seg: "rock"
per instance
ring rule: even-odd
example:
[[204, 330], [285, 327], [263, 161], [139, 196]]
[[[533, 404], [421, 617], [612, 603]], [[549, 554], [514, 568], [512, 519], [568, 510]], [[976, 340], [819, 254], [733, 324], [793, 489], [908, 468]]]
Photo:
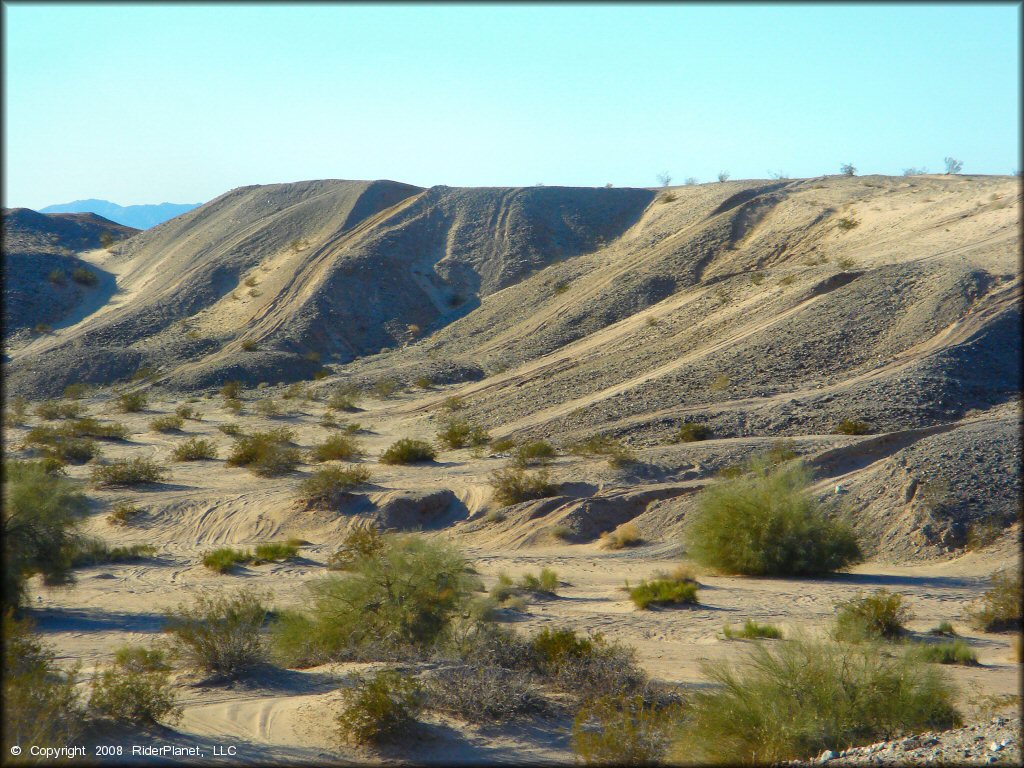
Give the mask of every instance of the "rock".
[[825, 750], [818, 758], [817, 762], [824, 763], [834, 759], [835, 755], [831, 750]]

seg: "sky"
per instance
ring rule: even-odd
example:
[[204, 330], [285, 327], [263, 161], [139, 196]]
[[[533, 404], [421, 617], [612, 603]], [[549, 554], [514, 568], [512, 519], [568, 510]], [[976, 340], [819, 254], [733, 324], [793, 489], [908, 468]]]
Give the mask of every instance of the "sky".
[[91, 197], [127, 204], [205, 201], [238, 186], [319, 178], [391, 179], [423, 186], [602, 186], [658, 186], [658, 173], [707, 183], [726, 170], [733, 178], [806, 177], [837, 173], [842, 162], [855, 164], [858, 173], [898, 174], [911, 167], [941, 172], [947, 155], [960, 159], [965, 173], [1006, 174], [1020, 169], [1020, 6], [1016, 4], [851, 5], [449, 5], [44, 4], [4, 2], [4, 206], [34, 208]]

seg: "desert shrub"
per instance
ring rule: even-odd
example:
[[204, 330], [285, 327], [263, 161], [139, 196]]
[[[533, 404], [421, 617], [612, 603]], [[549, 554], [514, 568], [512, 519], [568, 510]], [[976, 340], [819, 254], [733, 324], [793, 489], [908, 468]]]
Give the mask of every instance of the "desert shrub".
[[124, 562], [132, 562], [151, 557], [156, 553], [156, 548], [151, 545], [141, 544], [111, 547], [105, 542], [100, 539], [91, 537], [81, 537], [75, 541], [70, 550], [70, 563], [72, 567], [77, 567]]
[[322, 462], [332, 460], [351, 460], [361, 457], [363, 454], [355, 440], [344, 435], [332, 435], [322, 442], [313, 446], [310, 451], [310, 459], [314, 462]]
[[950, 636], [957, 635], [953, 626], [949, 621], [944, 620], [934, 627], [929, 630], [929, 634], [941, 636]]
[[227, 423], [218, 426], [218, 430], [227, 435], [234, 437], [240, 436], [243, 433], [240, 425], [236, 423]]
[[816, 755], [827, 749], [837, 752], [852, 745], [866, 744], [893, 737], [897, 733], [947, 729], [961, 724], [961, 718], [954, 706], [955, 690], [939, 669], [906, 655], [882, 655], [871, 645], [848, 645], [799, 639], [776, 644], [754, 644], [735, 670], [725, 661], [704, 665], [705, 676], [717, 685], [693, 694], [685, 721], [669, 759], [682, 763], [769, 764]]
[[24, 425], [27, 417], [27, 411], [28, 403], [27, 399], [22, 396], [16, 396], [7, 404], [8, 406], [4, 416], [4, 424], [9, 427], [20, 426]]
[[710, 438], [712, 433], [710, 429], [707, 425], [691, 422], [684, 422], [680, 427], [674, 438], [673, 442], [681, 442], [686, 443], [706, 440]]
[[782, 639], [782, 631], [773, 625], [765, 624], [760, 624], [755, 621], [747, 619], [741, 629], [735, 630], [728, 624], [724, 626], [723, 631], [724, 636], [728, 639], [740, 638], [749, 639], [757, 639], [761, 638], [776, 639]]
[[520, 716], [545, 711], [545, 702], [534, 690], [528, 679], [519, 673], [501, 667], [477, 663], [443, 668], [430, 678], [426, 686], [427, 704], [431, 709], [443, 711], [468, 722], [499, 722]]
[[472, 446], [476, 447], [485, 445], [491, 440], [485, 429], [464, 419], [449, 419], [438, 433], [438, 441], [444, 446], [450, 449], [457, 449]]
[[137, 412], [144, 410], [147, 404], [148, 398], [145, 392], [138, 392], [122, 393], [118, 398], [117, 403], [119, 410], [124, 413]]
[[175, 413], [179, 418], [198, 421], [202, 421], [202, 414], [197, 411], [197, 410], [190, 405], [184, 404], [175, 409]]
[[945, 157], [944, 159], [945, 173], [948, 175], [959, 174], [963, 166], [963, 162], [953, 157]]
[[513, 452], [512, 461], [515, 466], [522, 468], [532, 465], [540, 464], [541, 465], [549, 463], [555, 457], [556, 453], [555, 447], [545, 441], [535, 441], [517, 446]]
[[88, 287], [92, 287], [98, 284], [98, 278], [94, 272], [83, 267], [78, 267], [72, 271], [72, 280], [81, 285]]
[[392, 670], [383, 670], [368, 678], [357, 677], [354, 687], [345, 689], [342, 709], [336, 719], [342, 740], [358, 744], [379, 744], [408, 733], [422, 708], [424, 697], [422, 687], [415, 679]]
[[601, 536], [601, 545], [606, 548], [615, 550], [638, 545], [644, 541], [637, 525], [631, 522], [627, 522], [620, 525], [612, 532], [607, 532]]
[[390, 377], [386, 377], [378, 380], [371, 385], [371, 391], [378, 399], [387, 399], [394, 395], [400, 388], [400, 384], [397, 379]]
[[642, 695], [620, 695], [599, 698], [584, 704], [577, 713], [572, 726], [571, 747], [578, 761], [585, 765], [653, 765], [661, 763], [671, 743], [671, 734], [681, 715], [679, 704], [659, 707], [645, 701]]
[[233, 677], [266, 660], [266, 649], [260, 631], [267, 617], [267, 610], [263, 605], [264, 596], [244, 587], [232, 596], [204, 594], [197, 595], [190, 605], [183, 603], [166, 614], [165, 630], [171, 634], [174, 654], [192, 666], [227, 677]]
[[86, 721], [76, 689], [78, 669], [63, 671], [56, 661], [56, 653], [33, 633], [29, 622], [16, 620], [9, 609], [3, 616], [3, 689], [2, 730], [4, 745], [49, 745], [73, 743], [82, 734]]
[[332, 393], [327, 402], [327, 407], [334, 410], [353, 411], [357, 410], [357, 403], [361, 394], [359, 389], [355, 386], [351, 384], [338, 386]]
[[932, 663], [972, 666], [978, 665], [977, 656], [967, 643], [958, 639], [949, 642], [933, 643], [918, 643], [911, 652], [915, 654], [924, 661]]
[[274, 542], [257, 545], [255, 549], [255, 558], [259, 561], [272, 562], [288, 560], [297, 558], [300, 541], [296, 539], [290, 539], [284, 542]]
[[240, 381], [234, 380], [230, 380], [225, 382], [219, 391], [225, 400], [239, 399], [244, 389], [243, 385]]
[[233, 413], [237, 416], [243, 411], [243, 404], [241, 400], [232, 398], [225, 399], [223, 404], [225, 409]]
[[241, 342], [240, 346], [243, 351], [253, 351], [257, 349], [258, 345], [256, 341], [252, 339], [246, 339]]
[[226, 462], [229, 466], [244, 466], [260, 476], [274, 476], [294, 471], [302, 458], [298, 449], [287, 445], [294, 435], [289, 429], [258, 432], [237, 437]]
[[348, 532], [339, 549], [328, 558], [327, 567], [332, 570], [350, 570], [360, 558], [373, 558], [379, 556], [385, 547], [385, 539], [375, 527], [367, 526], [352, 529]]
[[856, 172], [856, 167], [851, 163], [843, 163], [840, 167], [840, 174], [848, 176], [854, 176]]
[[300, 484], [299, 496], [310, 503], [332, 504], [336, 502], [341, 494], [369, 481], [372, 475], [369, 469], [363, 466], [356, 466], [345, 468], [337, 466], [331, 466], [316, 470]]
[[77, 418], [83, 413], [84, 409], [80, 402], [75, 401], [65, 402], [55, 400], [47, 400], [40, 403], [35, 410], [36, 415], [46, 420], [67, 419]]
[[208, 460], [216, 458], [217, 452], [217, 447], [212, 441], [202, 438], [194, 437], [177, 445], [173, 450], [172, 455], [175, 461], [185, 461]]
[[619, 467], [636, 461], [636, 457], [631, 450], [620, 441], [608, 436], [594, 435], [584, 440], [572, 444], [567, 448], [572, 454], [588, 457], [605, 456], [610, 466]]
[[127, 438], [129, 432], [126, 426], [118, 422], [104, 424], [92, 417], [83, 417], [67, 423], [62, 427], [62, 433], [75, 437], [92, 437], [104, 439], [123, 440]]
[[130, 502], [120, 502], [115, 504], [107, 518], [108, 522], [115, 525], [126, 526], [144, 511]]
[[163, 660], [162, 653], [141, 647], [124, 647], [117, 651], [114, 663], [99, 671], [92, 681], [88, 707], [92, 715], [121, 723], [144, 725], [154, 724], [161, 720], [173, 722], [180, 718], [181, 710], [177, 703], [169, 678], [169, 667]]
[[797, 457], [796, 444], [794, 440], [785, 438], [774, 441], [768, 450], [761, 455], [765, 462], [773, 466], [781, 464], [791, 460]]
[[379, 459], [380, 463], [392, 465], [409, 464], [418, 462], [433, 461], [436, 455], [432, 446], [428, 442], [408, 438], [404, 438], [395, 442], [382, 453]]
[[605, 696], [640, 692], [647, 681], [647, 676], [637, 663], [635, 653], [631, 648], [607, 641], [599, 634], [588, 637], [578, 637], [573, 630], [544, 628], [529, 640], [530, 656], [534, 671], [561, 689], [585, 701]]
[[834, 434], [855, 435], [865, 435], [871, 433], [871, 426], [865, 422], [856, 420], [845, 419], [836, 426]]
[[837, 228], [843, 231], [848, 231], [859, 226], [860, 222], [852, 216], [850, 217], [843, 217], [837, 220]]
[[540, 470], [531, 474], [515, 466], [493, 471], [490, 478], [494, 501], [503, 506], [514, 504], [529, 500], [548, 497], [556, 495], [558, 487], [550, 481], [550, 476], [547, 470]]
[[977, 605], [968, 612], [974, 627], [987, 632], [1019, 631], [1022, 624], [1021, 600], [1022, 588], [1021, 575], [1019, 571], [999, 571], [991, 575], [991, 586], [983, 595]]
[[255, 558], [252, 552], [240, 550], [228, 547], [221, 547], [207, 553], [202, 560], [204, 566], [222, 574], [231, 571], [236, 565], [253, 563]]
[[563, 524], [559, 524], [550, 527], [548, 531], [552, 537], [560, 540], [567, 541], [573, 536], [573, 530], [568, 526]]
[[100, 452], [98, 444], [93, 439], [74, 437], [67, 428], [58, 429], [46, 426], [40, 426], [30, 429], [24, 440], [24, 446], [32, 448], [44, 456], [62, 463], [84, 463], [98, 456]]
[[851, 528], [846, 524], [828, 517], [822, 507], [807, 490], [812, 475], [803, 463], [796, 462], [774, 467], [763, 461], [752, 463], [750, 473], [709, 486], [699, 497], [697, 512], [688, 536], [690, 555], [700, 563], [726, 572], [753, 575], [810, 575], [834, 571], [859, 560], [861, 553]]
[[279, 657], [291, 663], [351, 657], [385, 657], [412, 649], [424, 649], [434, 644], [468, 600], [480, 582], [466, 570], [466, 563], [460, 552], [447, 544], [414, 536], [385, 535], [383, 547], [370, 555], [356, 553], [345, 577], [331, 576], [308, 584], [313, 599], [310, 614], [284, 614], [273, 628], [275, 648]]
[[74, 483], [58, 474], [48, 472], [42, 462], [5, 460], [3, 467], [3, 520], [2, 537], [4, 574], [3, 599], [4, 606], [15, 605], [25, 597], [26, 579], [35, 574], [41, 574], [46, 584], [58, 584], [70, 582], [70, 553], [79, 536], [78, 531], [79, 520], [87, 506], [86, 498]]
[[556, 596], [559, 584], [557, 573], [552, 569], [545, 567], [536, 575], [527, 573], [522, 576], [518, 583], [519, 589], [532, 594], [546, 596]]
[[1000, 523], [999, 518], [993, 519], [985, 519], [973, 521], [968, 527], [965, 545], [966, 549], [971, 551], [983, 548], [997, 541], [1003, 531], [1003, 527]]
[[318, 421], [319, 425], [326, 428], [333, 428], [338, 426], [338, 422], [337, 419], [330, 410], [326, 410]]
[[456, 396], [450, 396], [443, 401], [442, 406], [448, 411], [453, 412], [464, 409], [466, 406], [463, 398]]
[[256, 411], [261, 415], [265, 417], [273, 417], [282, 416], [283, 410], [273, 398], [264, 398], [256, 401]]
[[92, 483], [97, 487], [114, 486], [127, 486], [159, 482], [168, 476], [168, 470], [150, 459], [143, 457], [137, 457], [132, 459], [121, 459], [115, 460], [108, 464], [94, 467], [91, 474]]
[[905, 633], [905, 625], [912, 617], [912, 612], [904, 603], [903, 596], [881, 588], [868, 595], [859, 594], [855, 597], [840, 603], [836, 606], [835, 626], [833, 632], [835, 639], [851, 642], [882, 639], [889, 640], [896, 639]]
[[695, 604], [699, 602], [697, 595], [697, 585], [692, 582], [667, 579], [653, 579], [649, 581], [641, 581], [636, 587], [631, 587], [627, 584], [630, 598], [639, 609], [646, 609], [651, 606], [658, 606]]
[[66, 273], [61, 269], [55, 269], [48, 274], [47, 281], [56, 286], [64, 286], [66, 283]]
[[490, 445], [491, 451], [498, 453], [503, 453], [508, 452], [514, 449], [516, 445], [514, 441], [508, 438], [500, 438], [502, 439], [493, 440]]
[[153, 431], [162, 432], [168, 432], [179, 431], [183, 425], [184, 420], [180, 416], [174, 415], [165, 415], [154, 419], [150, 421], [149, 426]]
[[428, 390], [433, 388], [434, 384], [433, 380], [429, 376], [421, 375], [415, 379], [414, 384], [417, 387], [421, 389]]

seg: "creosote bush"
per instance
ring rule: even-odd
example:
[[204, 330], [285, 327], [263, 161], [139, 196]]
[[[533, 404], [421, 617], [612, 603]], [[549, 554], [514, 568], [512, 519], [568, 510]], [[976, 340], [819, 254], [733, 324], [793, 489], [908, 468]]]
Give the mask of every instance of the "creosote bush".
[[96, 441], [90, 438], [75, 437], [66, 425], [59, 429], [46, 426], [35, 427], [30, 429], [24, 440], [24, 446], [43, 456], [60, 464], [71, 463], [79, 464], [87, 462], [100, 455], [100, 449]]
[[219, 391], [222, 396], [227, 400], [239, 399], [244, 389], [243, 385], [240, 381], [234, 380], [230, 380], [225, 382]]
[[227, 423], [218, 426], [218, 430], [227, 435], [234, 437], [240, 436], [243, 433], [240, 425], [236, 423]]
[[1019, 571], [998, 571], [991, 576], [991, 586], [984, 594], [977, 605], [968, 613], [975, 627], [987, 632], [996, 632], [1019, 631], [1022, 625], [1021, 597], [1022, 593], [1022, 579]]
[[686, 443], [706, 440], [710, 438], [712, 433], [710, 429], [707, 425], [691, 422], [684, 422], [680, 427], [674, 438], [673, 442], [680, 443], [678, 442]]
[[176, 408], [175, 413], [178, 416], [183, 419], [202, 421], [202, 414], [190, 405], [184, 404]]
[[143, 457], [137, 457], [132, 459], [123, 459], [115, 460], [108, 464], [94, 467], [91, 474], [92, 483], [97, 487], [126, 486], [159, 482], [165, 479], [169, 474], [168, 470], [150, 459]]
[[433, 447], [425, 441], [408, 438], [402, 438], [394, 443], [385, 450], [379, 458], [380, 464], [401, 465], [422, 462], [433, 461], [436, 455]]
[[263, 594], [244, 587], [232, 596], [204, 594], [197, 595], [190, 604], [183, 603], [166, 614], [165, 630], [171, 634], [174, 652], [176, 656], [195, 668], [229, 678], [238, 676], [266, 659], [265, 645], [260, 631], [267, 617]]
[[161, 720], [172, 723], [180, 718], [182, 709], [178, 705], [169, 678], [169, 666], [164, 662], [162, 653], [137, 646], [121, 648], [117, 651], [114, 662], [99, 671], [92, 681], [88, 705], [91, 715], [122, 724], [151, 725]]
[[91, 437], [114, 440], [125, 440], [129, 433], [126, 426], [118, 422], [102, 423], [92, 417], [84, 417], [64, 424], [61, 428], [62, 433], [75, 437]]
[[194, 437], [177, 445], [173, 450], [172, 455], [175, 461], [187, 461], [208, 460], [216, 458], [217, 452], [217, 447], [212, 441], [202, 438]]
[[861, 553], [852, 529], [843, 522], [829, 518], [820, 504], [807, 490], [811, 480], [810, 470], [800, 461], [774, 466], [762, 458], [752, 461], [748, 474], [731, 479], [724, 479], [704, 490], [699, 497], [696, 515], [688, 535], [689, 554], [699, 563], [725, 572], [750, 575], [811, 575], [835, 571], [860, 560]]
[[754, 644], [736, 669], [725, 662], [705, 664], [704, 673], [716, 686], [694, 693], [670, 759], [684, 763], [769, 764], [812, 756], [894, 737], [897, 733], [945, 730], [960, 725], [962, 720], [954, 705], [956, 690], [938, 667], [924, 663], [909, 654], [881, 654], [874, 645], [853, 645], [797, 639], [775, 644]]
[[385, 377], [374, 382], [371, 387], [371, 392], [379, 399], [388, 399], [398, 392], [401, 386], [398, 380], [392, 377]]
[[122, 393], [117, 400], [117, 404], [120, 411], [126, 413], [139, 412], [144, 410], [148, 402], [148, 398], [145, 392], [139, 391], [138, 392]]
[[438, 441], [445, 447], [453, 450], [470, 446], [476, 447], [485, 445], [490, 441], [490, 436], [483, 428], [464, 419], [449, 419], [438, 433]]
[[175, 415], [165, 415], [154, 419], [150, 421], [149, 426], [153, 431], [162, 432], [169, 432], [180, 431], [184, 421], [182, 417]]
[[301, 461], [301, 455], [298, 449], [288, 445], [294, 436], [291, 430], [280, 428], [240, 436], [236, 439], [226, 463], [230, 466], [244, 466], [260, 476], [274, 476], [293, 471]]
[[620, 467], [637, 461], [635, 454], [619, 440], [608, 436], [594, 435], [587, 439], [570, 445], [568, 449], [572, 454], [588, 457], [604, 456], [611, 467]]
[[516, 467], [495, 470], [491, 475], [490, 482], [493, 489], [493, 499], [498, 504], [504, 506], [534, 499], [550, 497], [556, 495], [558, 489], [557, 485], [551, 482], [550, 475], [546, 469], [530, 473]]
[[870, 434], [871, 430], [870, 425], [865, 422], [856, 420], [845, 419], [838, 424], [834, 430], [836, 434], [853, 435], [863, 435]]
[[585, 765], [655, 765], [661, 763], [671, 743], [671, 736], [682, 713], [681, 705], [675, 704], [660, 707], [648, 702], [640, 695], [619, 695], [599, 698], [584, 704], [577, 713], [572, 728], [571, 747], [578, 761]]
[[360, 485], [368, 483], [372, 476], [370, 470], [364, 466], [358, 465], [345, 468], [337, 466], [324, 467], [316, 470], [303, 480], [300, 486], [299, 493], [300, 497], [310, 503], [331, 504], [336, 503], [341, 495]]
[[94, 272], [84, 267], [78, 267], [72, 271], [72, 280], [81, 285], [88, 287], [92, 287], [98, 284], [98, 278]]
[[341, 434], [332, 435], [322, 442], [313, 446], [310, 450], [310, 459], [314, 462], [321, 462], [333, 460], [342, 460], [351, 461], [364, 455], [357, 442], [351, 437]]
[[542, 465], [550, 463], [556, 454], [556, 449], [549, 443], [543, 440], [523, 444], [516, 447], [512, 455], [512, 462], [516, 467], [523, 468], [533, 465]]
[[35, 410], [36, 415], [43, 419], [49, 420], [66, 419], [72, 419], [81, 416], [84, 411], [82, 404], [76, 401], [64, 402], [53, 400], [48, 400], [40, 403]]
[[905, 625], [913, 616], [911, 610], [906, 606], [902, 595], [881, 588], [868, 595], [860, 594], [836, 606], [835, 626], [833, 632], [835, 639], [850, 642], [897, 639], [905, 633]]
[[349, 384], [336, 387], [330, 396], [327, 402], [327, 407], [333, 410], [352, 411], [358, 410], [357, 403], [361, 394], [360, 390], [354, 385]]
[[343, 690], [344, 699], [341, 711], [336, 718], [341, 740], [357, 744], [377, 744], [386, 742], [408, 734], [422, 708], [424, 697], [422, 686], [412, 677], [390, 670], [382, 670], [368, 678], [356, 677], [354, 686]]

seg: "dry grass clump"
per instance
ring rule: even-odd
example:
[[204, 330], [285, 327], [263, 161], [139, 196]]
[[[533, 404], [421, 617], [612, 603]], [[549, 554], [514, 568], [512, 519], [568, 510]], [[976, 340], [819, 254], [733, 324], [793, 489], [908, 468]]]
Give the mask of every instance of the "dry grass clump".
[[226, 461], [229, 466], [245, 466], [258, 475], [267, 476], [274, 476], [294, 471], [301, 460], [301, 455], [298, 449], [288, 445], [295, 435], [292, 431], [284, 428], [280, 428], [239, 436], [236, 440], [231, 452]]
[[367, 678], [357, 676], [353, 687], [344, 689], [342, 708], [336, 719], [341, 740], [357, 744], [378, 744], [391, 741], [409, 733], [423, 707], [424, 695], [422, 687], [415, 679], [392, 670], [382, 670]]
[[601, 546], [608, 549], [616, 550], [639, 545], [643, 543], [643, 538], [638, 526], [632, 522], [627, 522], [620, 525], [612, 532], [606, 532], [601, 535], [600, 542]]
[[120, 648], [116, 653], [114, 662], [99, 671], [92, 681], [88, 705], [91, 715], [121, 724], [152, 725], [160, 721], [173, 723], [180, 718], [182, 711], [178, 704], [169, 677], [170, 668], [164, 660], [162, 652], [137, 646]]
[[402, 465], [420, 462], [433, 461], [436, 455], [433, 447], [425, 441], [408, 438], [402, 438], [391, 445], [379, 456], [379, 462], [383, 464], [396, 465]]
[[959, 639], [951, 641], [936, 643], [917, 643], [911, 652], [915, 654], [924, 661], [932, 663], [961, 665], [966, 666], [978, 666], [977, 656], [967, 643]]
[[255, 558], [252, 552], [240, 550], [228, 547], [222, 547], [205, 554], [202, 561], [204, 566], [222, 574], [230, 571], [237, 565], [254, 563]]
[[558, 486], [551, 482], [549, 472], [545, 469], [530, 473], [515, 467], [496, 470], [491, 474], [490, 483], [493, 489], [493, 497], [495, 502], [504, 506], [534, 499], [550, 497], [557, 494]]
[[776, 644], [754, 644], [735, 669], [725, 662], [705, 664], [704, 673], [716, 686], [694, 693], [670, 760], [684, 763], [767, 764], [798, 759], [890, 738], [900, 732], [938, 731], [958, 726], [962, 720], [954, 705], [956, 690], [939, 669], [907, 655], [881, 655], [873, 644], [854, 645], [798, 639]]
[[976, 607], [969, 612], [973, 625], [977, 628], [987, 632], [996, 632], [1019, 631], [1022, 625], [1021, 597], [1022, 593], [1022, 579], [1020, 571], [999, 571], [991, 575], [991, 586], [983, 595]]
[[811, 575], [835, 571], [859, 560], [862, 553], [850, 526], [826, 516], [824, 508], [807, 490], [811, 480], [810, 470], [800, 461], [774, 466], [764, 459], [752, 461], [749, 474], [715, 483], [701, 493], [695, 518], [688, 536], [690, 555], [701, 564], [727, 572], [750, 575]]
[[244, 587], [232, 596], [225, 594], [198, 594], [190, 605], [182, 603], [176, 609], [167, 612], [165, 630], [171, 634], [173, 652], [191, 666], [228, 678], [235, 677], [265, 660], [267, 651], [260, 631], [267, 617], [263, 594]]
[[359, 465], [345, 468], [337, 466], [333, 466], [317, 469], [309, 477], [305, 478], [300, 486], [300, 497], [310, 503], [333, 504], [338, 500], [339, 496], [360, 485], [367, 483], [373, 476], [368, 468]]
[[863, 435], [870, 434], [871, 428], [869, 424], [863, 421], [855, 420], [845, 419], [836, 426], [834, 434], [855, 435]]
[[905, 605], [903, 596], [881, 588], [868, 595], [859, 594], [855, 597], [837, 604], [833, 635], [835, 639], [850, 642], [857, 642], [877, 640], [895, 640], [906, 633], [905, 625], [913, 616], [912, 611]]
[[149, 426], [154, 431], [167, 433], [170, 432], [180, 431], [184, 421], [182, 417], [175, 415], [165, 415], [154, 419], [150, 421]]
[[140, 412], [144, 410], [148, 401], [148, 397], [145, 392], [139, 391], [138, 392], [122, 393], [117, 400], [117, 406], [120, 411], [125, 413]]
[[529, 646], [533, 671], [552, 684], [584, 701], [605, 696], [640, 693], [648, 677], [639, 666], [633, 649], [607, 641], [599, 634], [583, 637], [577, 635], [573, 630], [544, 628], [530, 639]]
[[125, 547], [111, 547], [100, 539], [89, 537], [82, 537], [75, 541], [68, 554], [70, 565], [74, 567], [78, 567], [121, 562], [132, 562], [151, 557], [156, 553], [156, 547], [149, 545], [138, 544]]
[[333, 460], [345, 460], [350, 461], [360, 457], [364, 454], [354, 439], [345, 435], [337, 434], [329, 437], [321, 443], [314, 445], [310, 450], [310, 460], [314, 462], [321, 462]]
[[464, 409], [466, 407], [463, 398], [456, 396], [450, 396], [443, 401], [442, 406], [448, 411], [453, 412]]
[[524, 468], [533, 465], [546, 465], [556, 456], [556, 449], [549, 442], [541, 440], [523, 444], [516, 447], [512, 455], [512, 462], [515, 467]]
[[215, 459], [217, 454], [217, 447], [212, 441], [202, 438], [194, 437], [179, 444], [173, 449], [172, 456], [175, 461], [185, 461], [208, 460]]
[[659, 706], [640, 695], [620, 695], [600, 698], [583, 704], [573, 722], [571, 744], [576, 760], [585, 765], [654, 765], [662, 763], [671, 743], [673, 733], [682, 714], [682, 707], [678, 704]]
[[142, 514], [143, 510], [130, 502], [123, 501], [115, 504], [107, 518], [108, 522], [114, 525], [127, 526], [137, 517]]
[[257, 562], [279, 562], [294, 559], [298, 557], [298, 551], [303, 542], [299, 539], [291, 538], [283, 542], [274, 542], [257, 545], [255, 549], [255, 558]]
[[438, 433], [438, 441], [444, 446], [450, 449], [457, 449], [469, 446], [477, 447], [485, 445], [489, 442], [490, 437], [485, 429], [464, 419], [449, 419]]
[[747, 619], [741, 629], [735, 630], [727, 623], [723, 628], [723, 635], [728, 639], [742, 638], [745, 639], [759, 639], [763, 638], [772, 639], [781, 639], [783, 635], [781, 630], [774, 626], [769, 624], [760, 624], [755, 621]]
[[545, 700], [538, 695], [530, 681], [519, 672], [497, 666], [475, 663], [443, 668], [430, 678], [426, 686], [427, 702], [430, 709], [445, 712], [468, 722], [485, 723], [506, 721], [521, 716], [545, 712], [548, 708]]
[[96, 487], [127, 486], [159, 482], [167, 478], [169, 472], [166, 468], [150, 459], [143, 457], [138, 457], [131, 459], [117, 459], [105, 465], [94, 466], [91, 475], [92, 482]]
[[556, 572], [552, 569], [545, 567], [536, 575], [528, 573], [521, 576], [517, 586], [520, 591], [536, 595], [549, 597], [556, 596], [559, 584], [559, 580]]
[[630, 598], [639, 609], [646, 609], [652, 606], [693, 605], [699, 602], [697, 595], [698, 584], [689, 580], [678, 580], [670, 578], [656, 578], [649, 581], [641, 581], [636, 587], [630, 587], [628, 581], [626, 585]]

